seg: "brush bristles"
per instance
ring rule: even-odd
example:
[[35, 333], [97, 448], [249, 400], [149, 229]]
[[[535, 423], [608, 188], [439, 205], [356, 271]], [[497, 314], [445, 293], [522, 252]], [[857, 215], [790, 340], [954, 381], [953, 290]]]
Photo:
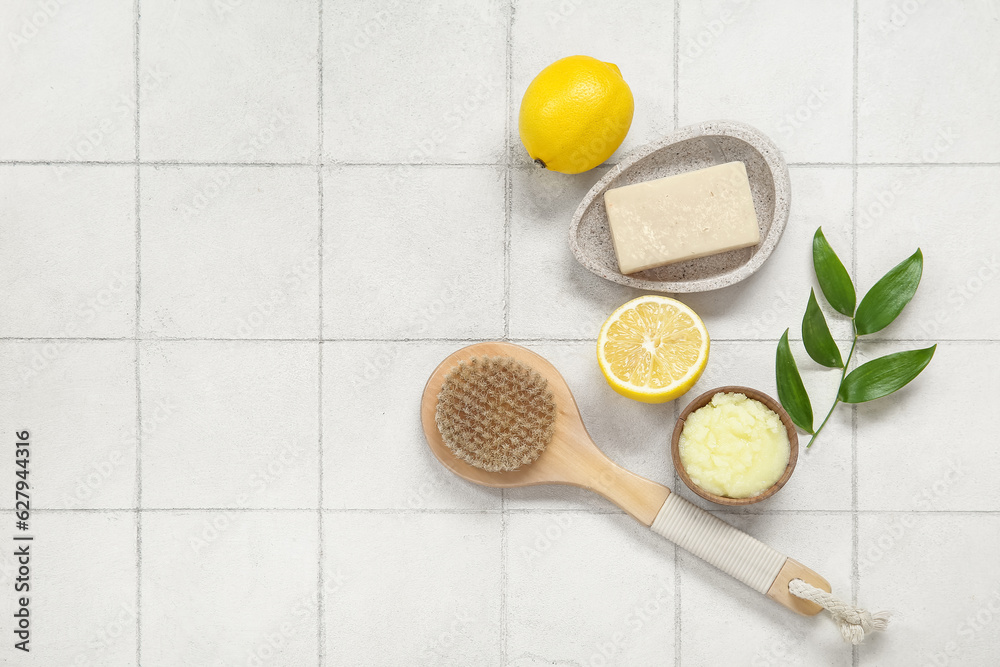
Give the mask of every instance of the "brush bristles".
[[467, 362], [460, 362], [446, 377], [438, 396], [436, 422], [446, 445], [457, 457], [474, 466], [490, 472], [512, 471], [531, 463], [539, 456], [552, 438], [556, 413], [555, 402], [544, 378], [531, 368], [513, 359], [505, 357], [473, 357]]

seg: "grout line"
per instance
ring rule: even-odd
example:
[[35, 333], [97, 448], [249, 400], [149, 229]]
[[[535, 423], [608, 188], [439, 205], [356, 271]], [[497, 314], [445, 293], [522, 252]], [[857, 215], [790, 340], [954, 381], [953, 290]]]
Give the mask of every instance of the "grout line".
[[[139, 160], [138, 165], [152, 167], [313, 167], [317, 166], [315, 162], [205, 162], [170, 160]], [[0, 165], [9, 166], [132, 166], [138, 162], [134, 160], [0, 160]]]
[[[851, 405], [851, 463], [852, 467], [851, 474], [852, 493], [851, 530], [851, 601], [857, 605], [860, 578], [859, 555], [859, 522], [858, 499], [858, 458], [857, 454], [858, 428], [858, 413], [856, 405]], [[859, 648], [855, 644], [852, 648], [852, 667], [858, 667], [859, 659]]]
[[[611, 507], [600, 508], [584, 507], [506, 507], [502, 509], [418, 508], [322, 508], [322, 514], [366, 514], [381, 515], [424, 514], [474, 514], [491, 515], [556, 514], [563, 513], [593, 515], [615, 515], [628, 516], [625, 511]], [[141, 508], [138, 512], [142, 514], [208, 512], [249, 513], [273, 512], [294, 513], [315, 513], [317, 508], [311, 506], [290, 508], [276, 507], [203, 507]], [[724, 509], [720, 506], [707, 510], [714, 514], [730, 516], [768, 516], [791, 515], [831, 516], [853, 515], [854, 509]], [[895, 510], [889, 509], [867, 510], [857, 510], [858, 516], [899, 515], [941, 516], [950, 515], [979, 516], [1000, 516], [1000, 508], [984, 510]], [[138, 511], [133, 507], [113, 508], [32, 508], [33, 512], [57, 514], [88, 513], [129, 513], [134, 514]], [[0, 509], [0, 514], [14, 512], [11, 508]]]
[[[283, 168], [347, 167], [372, 168], [399, 167], [415, 168], [452, 167], [500, 167], [509, 166], [513, 169], [531, 170], [537, 168], [535, 164], [511, 161], [509, 165], [502, 162], [349, 162], [344, 161], [282, 162], [204, 162], [161, 160], [140, 161], [138, 165], [153, 167], [226, 167]], [[882, 168], [984, 167], [989, 168], [1000, 167], [1000, 162], [882, 162], [867, 161], [855, 163], [850, 162], [786, 162], [787, 166], [806, 168], [837, 167]], [[0, 166], [131, 166], [137, 164], [134, 160], [0, 160]], [[619, 161], [608, 161], [598, 167], [614, 167]]]
[[[231, 167], [276, 168], [355, 167], [359, 168], [412, 167], [500, 167], [509, 166], [502, 162], [356, 162], [332, 161], [308, 162], [205, 162], [154, 160], [152, 161], [139, 161], [140, 166], [155, 167]], [[799, 168], [847, 168], [856, 166], [860, 168], [890, 168], [977, 167], [993, 168], [1000, 167], [1000, 162], [885, 162], [863, 161], [856, 164], [849, 162], [786, 162], [787, 166]], [[0, 160], [0, 166], [133, 166], [136, 160]], [[520, 163], [512, 160], [509, 165], [512, 169], [533, 170], [538, 168], [530, 163]], [[617, 166], [618, 161], [608, 161], [598, 166], [605, 168]]]
[[[318, 281], [318, 307], [317, 340], [322, 342], [324, 330], [324, 245], [325, 241], [324, 232], [324, 187], [322, 167], [317, 167], [318, 206], [318, 247], [317, 251]], [[295, 339], [283, 339], [287, 340], [297, 340]]]
[[674, 613], [675, 617], [674, 638], [674, 659], [675, 665], [682, 665], [682, 633], [683, 629], [682, 616], [681, 570], [680, 550], [675, 543], [673, 546], [674, 552]]
[[507, 166], [504, 177], [504, 211], [503, 266], [503, 289], [504, 293], [503, 312], [503, 340], [510, 340], [511, 281], [510, 277], [511, 255], [511, 227], [513, 187], [511, 169]]
[[324, 63], [323, 0], [317, 0], [318, 8], [317, 58], [317, 86], [318, 92], [317, 101], [318, 151], [316, 165], [321, 168], [323, 166], [324, 146], [324, 71], [323, 67]]
[[[683, 629], [682, 618], [682, 582], [680, 549], [674, 543], [674, 611], [675, 617], [674, 640], [674, 659], [675, 665], [682, 665], [682, 633]], [[681, 483], [677, 469], [673, 468], [671, 491], [678, 488]], [[676, 423], [680, 413], [679, 401], [673, 401], [672, 422]]]
[[[48, 337], [0, 336], [0, 341], [13, 342], [62, 341], [81, 342], [124, 342], [135, 341], [155, 343], [160, 342], [247, 342], [251, 343], [280, 342], [305, 343], [317, 342], [317, 337], [287, 338], [254, 338], [198, 337], [168, 337], [150, 336], [128, 337], [124, 336], [116, 337]], [[323, 339], [329, 342], [358, 342], [367, 341], [404, 342], [390, 339]], [[412, 341], [424, 340], [431, 341], [436, 339], [408, 339]]]
[[329, 167], [370, 167], [374, 168], [385, 167], [491, 167], [505, 166], [502, 162], [460, 162], [448, 161], [434, 162], [430, 161], [412, 162], [385, 162], [379, 161], [363, 162], [333, 160], [329, 161], [322, 161], [320, 166]]
[[910, 169], [928, 167], [998, 167], [1000, 163], [994, 162], [953, 162], [947, 163], [943, 162], [935, 163], [928, 162], [918, 163], [894, 162], [804, 162], [788, 162], [786, 166], [798, 168], [903, 168]]
[[[134, 341], [154, 343], [161, 342], [246, 342], [253, 343], [278, 342], [309, 343], [318, 341], [316, 337], [289, 338], [240, 338], [208, 337], [166, 337], [150, 336], [128, 337], [124, 336], [116, 337], [35, 337], [0, 336], [0, 341], [11, 342], [64, 341], [75, 342], [127, 342]], [[378, 339], [329, 339], [329, 342], [345, 342], [369, 340], [376, 343]], [[389, 339], [382, 339], [388, 342], [395, 342]]]
[[72, 160], [0, 160], [0, 165], [7, 166], [134, 166], [138, 161], [134, 160], [114, 160], [94, 161]]
[[[291, 508], [271, 507], [254, 508], [246, 507], [187, 507], [161, 508], [147, 507], [137, 511], [141, 514], [208, 512], [244, 513], [248, 514], [266, 512], [297, 513], [314, 513], [318, 510], [313, 506], [308, 507]], [[136, 514], [137, 510], [133, 507], [97, 508], [81, 508], [32, 508], [32, 512], [37, 512], [53, 514], [71, 514], [75, 513], [86, 514]], [[352, 512], [382, 512], [379, 510], [325, 510], [329, 512], [339, 512], [343, 511]], [[0, 513], [13, 512], [11, 508], [0, 509]]]
[[503, 339], [508, 341], [510, 333], [510, 304], [511, 226], [513, 189], [512, 176], [512, 155], [513, 149], [511, 120], [512, 106], [512, 27], [514, 11], [513, 0], [509, 0], [507, 4], [506, 50], [505, 125], [505, 161], [504, 186], [503, 286], [504, 295], [503, 308]]
[[[513, 67], [512, 58], [513, 44], [512, 37], [515, 9], [513, 0], [508, 0], [507, 6], [508, 10], [506, 33], [506, 83], [505, 94], [506, 98], [505, 115], [505, 165], [509, 168], [513, 166], [513, 152], [516, 144], [513, 138], [513, 129], [511, 122], [513, 97], [512, 90], [512, 73]], [[536, 168], [534, 164], [529, 162], [526, 166]]]
[[[852, 183], [851, 206], [852, 254], [852, 276], [856, 285], [858, 281], [857, 259], [858, 255], [857, 195], [858, 189], [858, 172], [859, 82], [859, 0], [853, 0], [853, 22], [852, 115]], [[852, 488], [851, 505], [851, 599], [856, 605], [859, 587], [858, 476], [858, 416], [857, 405], [851, 405], [851, 484]], [[860, 658], [858, 645], [852, 645], [852, 667], [858, 667]]]
[[[53, 341], [84, 342], [128, 342], [135, 341], [149, 343], [199, 342], [262, 343], [307, 343], [318, 342], [316, 337], [290, 338], [229, 338], [171, 337], [43, 337], [0, 336], [0, 342], [30, 342]], [[424, 343], [428, 344], [489, 342], [496, 339], [491, 337], [473, 338], [451, 338], [437, 337], [415, 338], [365, 338], [344, 337], [340, 338], [323, 338], [318, 340], [325, 343]], [[557, 338], [505, 337], [506, 341], [524, 344], [556, 344], [561, 343], [584, 344], [593, 344], [594, 338]], [[993, 344], [1000, 343], [1000, 339], [974, 338], [958, 338], [954, 339], [938, 339], [940, 344]], [[774, 340], [767, 338], [756, 339], [746, 338], [713, 338], [713, 343], [730, 343], [773, 344]], [[885, 337], [864, 341], [870, 344], [895, 343], [914, 343], [927, 342], [926, 338], [907, 338]], [[834, 337], [837, 341], [849, 343], [851, 339]], [[802, 338], [789, 338], [795, 342]]]
[[[168, 160], [148, 160], [139, 162], [141, 166], [162, 167], [253, 167], [278, 168], [287, 167], [293, 168], [338, 167], [370, 167], [374, 168], [385, 167], [492, 167], [505, 166], [500, 162], [351, 162], [333, 160], [329, 161], [291, 162], [224, 162]], [[130, 166], [136, 164], [134, 160], [0, 160], [1, 166]], [[912, 166], [920, 166], [928, 163], [917, 163]], [[534, 165], [518, 165], [529, 167]]]
[[[512, 37], [515, 7], [513, 0], [508, 0], [507, 5], [506, 45], [505, 49], [506, 67], [505, 110], [505, 161], [504, 184], [504, 271], [503, 275], [504, 287], [503, 336], [504, 340], [510, 340], [511, 282], [510, 278], [511, 254], [511, 229], [513, 186], [513, 171], [512, 167], [514, 144], [512, 134]], [[508, 585], [509, 534], [508, 530], [509, 512], [506, 489], [500, 488], [500, 604], [499, 612], [501, 665], [507, 665], [509, 648], [508, 643], [509, 626]]]
[[142, 570], [142, 517], [143, 513], [142, 502], [142, 459], [141, 452], [142, 448], [141, 407], [140, 362], [140, 343], [136, 340], [135, 351], [136, 412], [136, 506], [134, 510], [136, 521], [136, 664], [141, 666], [141, 648]]
[[929, 162], [917, 163], [895, 162], [801, 162], [788, 162], [787, 166], [806, 168], [812, 167], [863, 168], [883, 168], [887, 167], [898, 168], [949, 167], [998, 167], [1000, 163], [994, 162], [969, 162], [933, 163]]
[[1000, 162], [940, 162], [936, 163], [928, 162], [919, 162], [915, 163], [901, 162], [859, 162], [855, 165], [862, 168], [867, 167], [888, 167], [911, 168], [934, 167], [995, 167], [1000, 166]]
[[324, 194], [323, 171], [324, 139], [324, 23], [323, 10], [324, 0], [317, 0], [318, 12], [317, 57], [317, 72], [318, 102], [317, 106], [318, 148], [316, 171], [317, 177], [318, 199], [318, 318], [317, 326], [318, 378], [317, 405], [318, 468], [317, 525], [318, 536], [317, 589], [317, 667], [323, 667], [326, 661], [325, 601], [324, 542], [325, 538], [323, 514], [324, 494], [324, 433], [323, 429], [324, 379], [324, 349], [323, 344], [324, 322]]
[[680, 48], [679, 44], [680, 38], [680, 0], [674, 0], [673, 10], [674, 14], [673, 19], [673, 105], [674, 127], [675, 132], [679, 127], [679, 56]]
[[509, 511], [506, 505], [506, 490], [501, 488], [501, 505], [500, 518], [501, 522], [500, 537], [500, 545], [501, 549], [500, 556], [501, 567], [500, 576], [500, 633], [501, 665], [508, 665], [508, 587], [509, 531], [508, 527]]
[[140, 138], [140, 106], [141, 88], [140, 65], [140, 34], [141, 0], [134, 0], [134, 45], [135, 149], [134, 159], [135, 195], [135, 234], [136, 238], [135, 273], [136, 292], [135, 305], [134, 345], [136, 408], [136, 505], [135, 510], [136, 534], [136, 666], [141, 667], [142, 661], [142, 476], [142, 408], [140, 343], [141, 311], [141, 171]]
[[[855, 169], [858, 165], [858, 138], [859, 116], [859, 7], [858, 0], [853, 1], [853, 37], [852, 56], [853, 60], [852, 77], [852, 147], [851, 152], [852, 158], [851, 162]], [[893, 163], [881, 163], [885, 166]]]
[[243, 167], [274, 167], [278, 168], [287, 167], [291, 168], [298, 167], [315, 167], [317, 162], [244, 162], [204, 161], [160, 160], [142, 161], [143, 166], [164, 167], [230, 167], [234, 168]]
[[136, 341], [137, 337], [74, 337], [70, 338], [64, 337], [31, 337], [1, 336], [0, 341], [9, 342], [27, 342], [50, 341], [62, 340], [76, 342], [115, 342]]

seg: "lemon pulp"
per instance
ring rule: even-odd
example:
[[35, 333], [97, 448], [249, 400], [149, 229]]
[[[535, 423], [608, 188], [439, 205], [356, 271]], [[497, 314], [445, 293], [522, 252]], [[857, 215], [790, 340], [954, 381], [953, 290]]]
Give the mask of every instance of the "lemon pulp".
[[598, 362], [609, 385], [619, 393], [633, 399], [653, 403], [669, 401], [684, 393], [697, 381], [707, 363], [710, 341], [703, 322], [688, 306], [671, 298], [648, 295], [629, 302], [620, 308], [605, 322], [598, 339]]

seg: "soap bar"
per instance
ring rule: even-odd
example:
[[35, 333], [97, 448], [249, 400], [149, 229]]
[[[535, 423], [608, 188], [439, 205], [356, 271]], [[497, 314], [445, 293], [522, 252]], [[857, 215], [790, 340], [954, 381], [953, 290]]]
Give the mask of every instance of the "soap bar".
[[744, 163], [736, 161], [682, 174], [608, 190], [604, 198], [615, 251], [621, 273], [627, 274], [682, 261], [756, 245], [760, 240], [757, 219]]

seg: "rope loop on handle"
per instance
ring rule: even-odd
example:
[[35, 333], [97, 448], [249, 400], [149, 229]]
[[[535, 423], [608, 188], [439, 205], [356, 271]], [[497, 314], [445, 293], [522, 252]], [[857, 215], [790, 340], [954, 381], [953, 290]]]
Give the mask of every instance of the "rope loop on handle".
[[815, 587], [800, 579], [792, 579], [788, 585], [790, 592], [797, 597], [811, 601], [829, 611], [837, 622], [844, 640], [856, 645], [861, 643], [867, 635], [873, 632], [886, 630], [891, 614], [887, 611], [881, 611], [873, 613], [863, 608], [850, 604], [823, 590]]

